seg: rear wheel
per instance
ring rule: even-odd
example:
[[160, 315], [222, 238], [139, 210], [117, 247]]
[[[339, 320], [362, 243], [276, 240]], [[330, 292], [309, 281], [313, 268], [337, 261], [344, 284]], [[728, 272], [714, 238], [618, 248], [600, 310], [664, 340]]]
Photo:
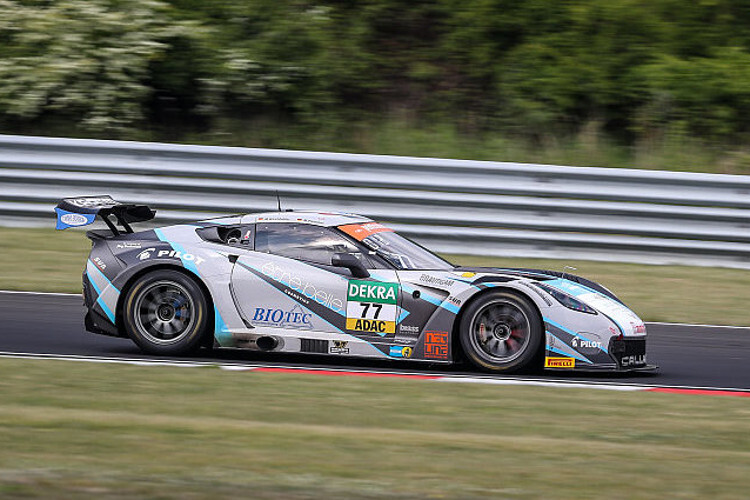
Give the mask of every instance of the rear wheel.
[[181, 272], [172, 270], [158, 270], [140, 277], [127, 294], [123, 313], [125, 329], [130, 338], [145, 352], [154, 354], [171, 355], [180, 355], [192, 352], [200, 346], [207, 324], [207, 301], [200, 287], [190, 278]]
[[538, 357], [543, 336], [542, 322], [534, 305], [526, 298], [519, 294], [507, 291], [493, 291], [483, 296], [468, 306], [462, 317], [460, 328], [460, 341], [466, 355], [477, 367], [496, 372], [511, 372], [530, 367]]

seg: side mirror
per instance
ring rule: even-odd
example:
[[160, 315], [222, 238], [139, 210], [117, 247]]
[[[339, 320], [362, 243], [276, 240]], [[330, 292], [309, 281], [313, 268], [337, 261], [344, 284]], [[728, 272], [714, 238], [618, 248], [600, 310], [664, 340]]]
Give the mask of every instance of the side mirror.
[[371, 276], [360, 260], [356, 258], [353, 254], [347, 253], [335, 253], [331, 259], [331, 266], [338, 267], [348, 268], [353, 276], [359, 278], [365, 278]]

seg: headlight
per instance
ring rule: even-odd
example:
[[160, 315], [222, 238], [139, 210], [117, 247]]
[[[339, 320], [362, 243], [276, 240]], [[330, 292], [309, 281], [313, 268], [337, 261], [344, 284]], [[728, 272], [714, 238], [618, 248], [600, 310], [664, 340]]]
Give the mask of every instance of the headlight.
[[577, 299], [553, 287], [539, 283], [535, 283], [535, 285], [544, 290], [553, 297], [561, 304], [567, 308], [579, 312], [596, 315], [597, 313], [595, 310]]

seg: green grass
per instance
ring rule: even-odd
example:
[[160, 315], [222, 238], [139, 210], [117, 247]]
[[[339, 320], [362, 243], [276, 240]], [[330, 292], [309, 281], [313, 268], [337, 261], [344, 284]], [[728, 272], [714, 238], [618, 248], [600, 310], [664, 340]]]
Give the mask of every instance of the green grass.
[[0, 290], [15, 290], [81, 293], [81, 276], [84, 269], [87, 255], [91, 247], [91, 243], [80, 230], [56, 231], [52, 229], [30, 228], [0, 228]]
[[214, 368], [143, 367], [0, 359], [0, 427], [0, 497], [220, 498], [241, 497], [285, 499], [324, 498], [742, 498], [750, 487], [750, 436], [745, 425], [750, 415], [748, 399], [647, 393], [623, 393], [592, 390], [470, 385], [408, 380], [221, 371]]
[[[679, 266], [660, 266], [582, 261], [565, 261], [530, 259], [510, 259], [451, 255], [448, 259], [457, 264], [505, 267], [528, 267], [561, 270], [567, 265], [577, 268], [575, 273], [598, 281], [612, 290], [646, 321], [665, 321], [745, 326], [750, 325], [750, 310], [746, 306], [746, 298], [750, 289], [750, 271], [732, 269]], [[0, 228], [0, 289], [40, 291], [81, 292], [81, 276], [90, 244], [81, 231], [55, 231], [47, 229]]]
[[[460, 130], [455, 124], [444, 122], [416, 122], [399, 118], [387, 118], [377, 121], [338, 121], [326, 122], [325, 118], [317, 117], [314, 125], [290, 122], [261, 116], [251, 118], [217, 120], [208, 130], [179, 129], [170, 124], [166, 129], [155, 125], [116, 137], [74, 128], [69, 122], [35, 128], [25, 133], [44, 136], [115, 139], [224, 146], [411, 156], [560, 165], [648, 169], [750, 175], [750, 147], [743, 141], [720, 142], [694, 137], [675, 131], [649, 136], [635, 143], [626, 143], [607, 135], [596, 121], [588, 123], [575, 135], [558, 136], [543, 132], [534, 140], [499, 131]], [[16, 134], [24, 131], [13, 130], [5, 132]]]
[[[649, 138], [632, 145], [620, 143], [609, 138], [596, 122], [588, 123], [576, 136], [560, 137], [546, 135], [534, 142], [499, 132], [469, 133], [460, 131], [450, 123], [438, 123], [421, 125], [398, 119], [388, 119], [377, 122], [348, 123], [344, 126], [325, 125], [317, 128], [290, 123], [279, 123], [266, 119], [221, 122], [212, 130], [180, 136], [181, 143], [229, 146], [255, 147], [413, 156], [563, 165], [650, 169], [735, 174], [750, 174], [750, 149], [744, 144], [713, 143], [675, 132]], [[162, 141], [175, 141], [171, 128], [168, 136], [150, 135], [140, 139]]]

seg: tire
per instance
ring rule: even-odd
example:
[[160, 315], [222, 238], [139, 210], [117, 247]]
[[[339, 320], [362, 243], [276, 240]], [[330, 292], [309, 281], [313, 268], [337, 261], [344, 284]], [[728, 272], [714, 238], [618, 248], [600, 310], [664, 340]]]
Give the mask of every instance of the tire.
[[541, 343], [544, 336], [542, 322], [538, 311], [530, 300], [517, 293], [497, 290], [487, 293], [468, 305], [462, 316], [459, 334], [462, 348], [468, 359], [479, 368], [495, 372], [516, 372], [533, 366], [539, 357]]
[[127, 293], [123, 312], [124, 326], [129, 337], [146, 353], [173, 356], [191, 353], [199, 348], [206, 332], [208, 320], [208, 307], [206, 297], [196, 282], [181, 272], [173, 270], [159, 270], [147, 274], [139, 278]]

